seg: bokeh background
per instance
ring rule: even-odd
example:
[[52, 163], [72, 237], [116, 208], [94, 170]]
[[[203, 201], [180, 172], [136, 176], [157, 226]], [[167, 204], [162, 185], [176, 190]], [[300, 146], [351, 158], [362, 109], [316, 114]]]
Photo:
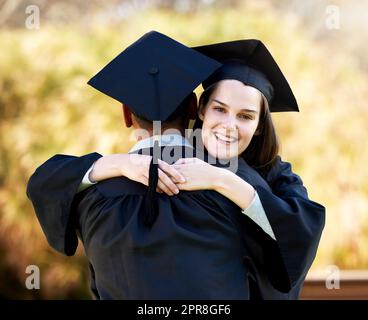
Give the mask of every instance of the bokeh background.
[[[0, 0], [0, 298], [41, 299], [90, 299], [86, 261], [80, 244], [76, 257], [64, 257], [49, 247], [38, 223], [25, 191], [27, 181], [36, 168], [48, 158], [57, 153], [81, 155], [94, 151], [104, 154], [126, 152], [132, 144], [128, 130], [123, 127], [119, 103], [86, 86], [88, 79], [129, 44], [150, 30], [160, 31], [190, 46], [215, 42], [251, 38], [261, 39], [273, 54], [290, 83], [300, 104], [300, 113], [273, 114], [282, 145], [281, 157], [293, 164], [293, 170], [302, 177], [312, 199], [324, 205], [327, 210], [327, 221], [317, 256], [310, 272], [323, 271], [333, 265], [343, 270], [368, 269], [368, 133], [367, 129], [368, 115], [367, 99], [368, 95], [368, 37], [367, 2], [358, 0], [284, 1], [158, 0], [109, 0], [93, 1], [71, 0], [64, 1], [52, 0]], [[27, 290], [25, 285], [27, 265], [38, 265], [41, 272], [41, 290]], [[30, 18], [35, 9], [39, 9], [39, 25]]]

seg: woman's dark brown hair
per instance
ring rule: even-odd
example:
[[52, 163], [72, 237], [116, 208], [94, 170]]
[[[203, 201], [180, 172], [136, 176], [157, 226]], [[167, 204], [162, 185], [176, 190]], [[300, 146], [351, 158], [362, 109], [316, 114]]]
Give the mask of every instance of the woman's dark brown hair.
[[[277, 158], [279, 150], [279, 142], [272, 120], [267, 101], [263, 96], [258, 126], [255, 134], [246, 150], [240, 155], [248, 164], [261, 173], [265, 173], [271, 169]], [[199, 102], [199, 108], [206, 108], [210, 98], [217, 88], [220, 82], [216, 82], [205, 90], [200, 97]], [[193, 129], [202, 128], [203, 122], [197, 117]]]

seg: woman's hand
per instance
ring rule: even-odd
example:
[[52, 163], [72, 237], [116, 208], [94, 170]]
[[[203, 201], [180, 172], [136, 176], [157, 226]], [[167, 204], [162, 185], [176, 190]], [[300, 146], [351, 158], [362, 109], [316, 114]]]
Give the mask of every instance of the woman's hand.
[[[149, 174], [149, 168], [152, 158], [152, 156], [135, 154], [115, 154], [102, 157], [96, 161], [93, 169], [90, 174], [91, 181], [101, 181], [110, 178], [120, 176], [124, 176], [130, 179], [141, 183], [148, 186]], [[160, 159], [158, 163], [159, 167], [159, 177], [158, 181], [157, 192], [164, 193], [171, 195], [177, 194], [179, 190], [175, 183], [184, 182], [185, 180], [183, 176], [174, 168]]]
[[197, 158], [186, 158], [184, 159], [179, 159], [176, 163], [172, 165], [179, 173], [185, 177], [186, 182], [177, 184], [177, 185], [180, 190], [199, 190], [210, 189], [218, 192], [236, 204], [243, 209], [247, 208], [253, 200], [255, 196], [255, 189], [247, 182], [243, 180], [234, 173], [226, 169], [213, 166]]
[[177, 161], [171, 166], [180, 174], [187, 180], [183, 183], [177, 183], [177, 187], [181, 190], [193, 191], [194, 190], [206, 190], [204, 189], [217, 190], [217, 183], [221, 176], [223, 172], [221, 169], [211, 165], [197, 158], [182, 158]]
[[[148, 186], [149, 176], [149, 168], [152, 158], [152, 157], [147, 155], [131, 154], [123, 155], [129, 158], [122, 163], [121, 168], [123, 175], [130, 179], [141, 183]], [[179, 190], [175, 183], [185, 182], [184, 177], [174, 168], [165, 162], [159, 159], [158, 162], [159, 170], [158, 168], [159, 176], [157, 189], [156, 191], [161, 193], [165, 193], [168, 195], [173, 195], [179, 193]]]

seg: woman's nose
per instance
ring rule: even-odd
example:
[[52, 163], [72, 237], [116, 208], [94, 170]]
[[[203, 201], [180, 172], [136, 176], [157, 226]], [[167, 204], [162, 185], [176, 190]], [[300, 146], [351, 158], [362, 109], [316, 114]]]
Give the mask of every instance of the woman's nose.
[[236, 119], [234, 117], [230, 116], [228, 116], [224, 122], [223, 124], [224, 124], [225, 129], [230, 130], [228, 131], [237, 130], [237, 126]]

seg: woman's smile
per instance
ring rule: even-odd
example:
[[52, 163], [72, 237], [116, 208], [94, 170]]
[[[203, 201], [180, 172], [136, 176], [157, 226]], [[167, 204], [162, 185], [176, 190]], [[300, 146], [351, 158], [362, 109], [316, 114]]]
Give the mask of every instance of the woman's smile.
[[216, 131], [213, 132], [213, 133], [216, 138], [218, 142], [223, 143], [227, 145], [230, 145], [232, 143], [238, 142], [238, 138], [232, 135], [224, 135], [223, 133]]

